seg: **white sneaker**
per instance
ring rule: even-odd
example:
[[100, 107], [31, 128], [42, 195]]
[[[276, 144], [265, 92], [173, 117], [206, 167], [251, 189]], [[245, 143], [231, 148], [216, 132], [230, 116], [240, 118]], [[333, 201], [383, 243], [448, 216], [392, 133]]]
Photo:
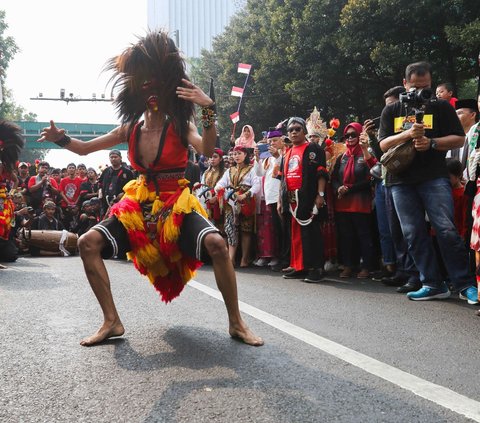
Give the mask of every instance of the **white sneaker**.
[[338, 266], [330, 261], [326, 261], [328, 262], [325, 262], [324, 269], [326, 272], [329, 272], [337, 270]]
[[263, 267], [267, 265], [269, 261], [267, 258], [261, 257], [263, 258], [260, 258], [253, 263], [254, 265], [259, 267]]
[[279, 264], [280, 262], [281, 261], [277, 258], [273, 258], [268, 264], [268, 266], [275, 266]]

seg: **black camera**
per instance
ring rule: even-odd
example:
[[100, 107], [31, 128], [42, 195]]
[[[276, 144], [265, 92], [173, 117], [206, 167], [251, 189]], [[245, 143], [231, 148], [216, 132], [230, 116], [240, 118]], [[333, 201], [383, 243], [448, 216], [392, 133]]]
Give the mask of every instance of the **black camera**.
[[399, 97], [400, 102], [408, 105], [415, 108], [419, 108], [425, 105], [435, 102], [436, 98], [433, 94], [432, 90], [429, 88], [415, 89], [417, 88], [412, 88], [405, 93], [401, 93]]

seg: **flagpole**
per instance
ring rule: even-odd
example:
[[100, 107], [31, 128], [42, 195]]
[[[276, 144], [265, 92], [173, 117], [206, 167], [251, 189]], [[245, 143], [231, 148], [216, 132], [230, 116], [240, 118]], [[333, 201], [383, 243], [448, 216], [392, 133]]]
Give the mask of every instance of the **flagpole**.
[[241, 104], [243, 99], [243, 95], [245, 92], [246, 85], [247, 85], [250, 74], [251, 73], [248, 73], [244, 83], [242, 96], [240, 98], [237, 110], [238, 113], [240, 110]]
[[[242, 91], [242, 96], [241, 94], [237, 109], [237, 113], [239, 113], [243, 97], [243, 95], [245, 91], [251, 71], [251, 65], [247, 65], [249, 66], [247, 76], [244, 83]], [[234, 138], [236, 127], [237, 122], [233, 123], [232, 136]], [[244, 72], [243, 72], [241, 73], [246, 73]]]

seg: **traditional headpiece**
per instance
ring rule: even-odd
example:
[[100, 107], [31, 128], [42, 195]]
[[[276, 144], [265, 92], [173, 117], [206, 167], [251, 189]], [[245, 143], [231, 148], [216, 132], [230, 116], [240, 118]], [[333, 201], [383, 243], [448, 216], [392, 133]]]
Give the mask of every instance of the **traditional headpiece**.
[[287, 130], [291, 125], [293, 123], [297, 123], [301, 125], [302, 126], [305, 133], [307, 132], [306, 129], [306, 123], [304, 119], [300, 117], [290, 117], [287, 124]]
[[223, 150], [219, 148], [215, 148], [214, 151], [214, 153], [218, 154], [221, 158], [222, 156], [223, 158], [224, 154]]
[[173, 41], [165, 31], [152, 31], [118, 55], [110, 60], [107, 64], [106, 69], [115, 71], [110, 81], [113, 81], [112, 94], [115, 89], [120, 89], [114, 101], [121, 123], [130, 125], [130, 131], [148, 108], [153, 110], [157, 109], [168, 116], [173, 120], [174, 126], [184, 145], [188, 145], [187, 138], [189, 123], [194, 114], [194, 106], [192, 102], [180, 99], [176, 94], [176, 88], [182, 84], [182, 79], [188, 79], [185, 70], [185, 63]]
[[326, 123], [321, 119], [320, 114], [316, 106], [315, 105], [314, 109], [307, 120], [306, 119], [306, 124], [308, 135], [316, 135], [323, 139], [328, 136], [328, 131]]
[[282, 131], [279, 129], [275, 129], [267, 132], [267, 139], [273, 138], [280, 137], [283, 135]]
[[6, 171], [13, 171], [18, 160], [18, 158], [25, 142], [22, 136], [21, 128], [14, 123], [1, 120], [0, 123], [0, 159]]

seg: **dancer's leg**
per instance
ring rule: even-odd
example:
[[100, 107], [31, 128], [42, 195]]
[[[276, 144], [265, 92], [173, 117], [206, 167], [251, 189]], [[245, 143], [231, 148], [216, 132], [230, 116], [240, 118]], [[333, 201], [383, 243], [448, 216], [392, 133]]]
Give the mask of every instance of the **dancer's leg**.
[[101, 255], [101, 251], [105, 245], [105, 241], [102, 235], [96, 230], [91, 230], [79, 238], [79, 248], [87, 278], [103, 312], [104, 317], [104, 321], [102, 325], [95, 334], [82, 340], [80, 344], [84, 346], [88, 346], [93, 345], [111, 337], [123, 335], [124, 329], [117, 312], [112, 296], [108, 274]]

